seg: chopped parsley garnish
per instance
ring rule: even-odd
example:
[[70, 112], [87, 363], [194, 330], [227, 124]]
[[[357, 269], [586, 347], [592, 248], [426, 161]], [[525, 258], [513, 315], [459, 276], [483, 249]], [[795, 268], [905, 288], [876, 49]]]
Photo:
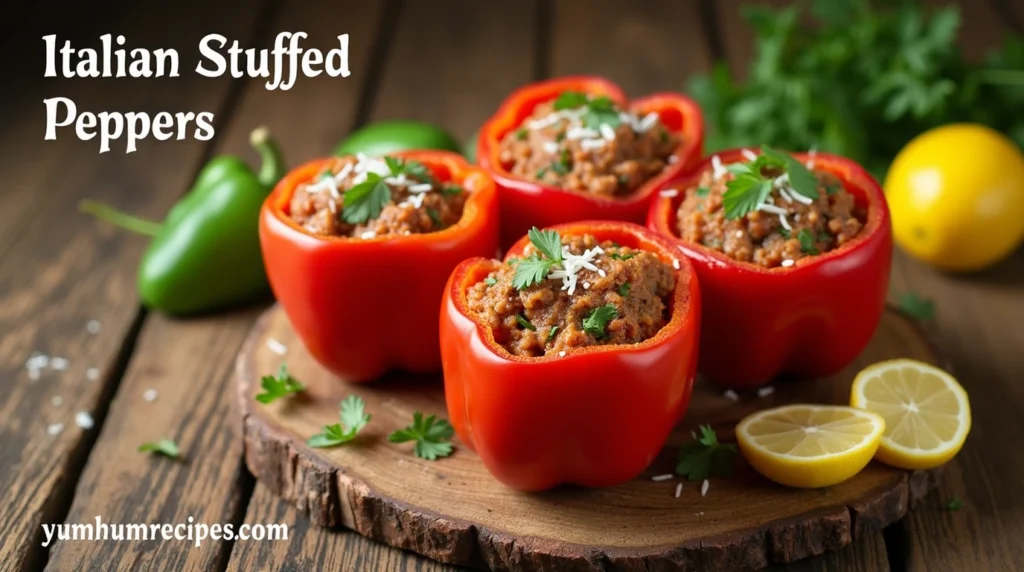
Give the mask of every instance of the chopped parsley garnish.
[[670, 137], [669, 133], [667, 129], [662, 128], [659, 133], [659, 136], [662, 143], [665, 143], [669, 141]]
[[515, 316], [517, 322], [524, 328], [532, 331], [536, 331], [536, 327], [530, 322], [528, 320], [522, 313], [517, 313]]
[[695, 194], [699, 197], [707, 197], [710, 192], [710, 188], [705, 186], [698, 186]]
[[425, 208], [427, 214], [432, 221], [435, 227], [443, 227], [444, 223], [439, 212], [435, 209], [430, 207]]
[[484, 283], [488, 286], [492, 286], [496, 284], [497, 283], [497, 279], [495, 277], [489, 276], [485, 278]]
[[617, 290], [618, 294], [623, 297], [627, 297], [629, 293], [632, 285], [628, 282], [624, 282]]
[[322, 433], [314, 435], [308, 439], [307, 444], [311, 447], [320, 448], [334, 447], [352, 441], [363, 427], [364, 428], [371, 419], [371, 415], [365, 412], [365, 403], [362, 398], [351, 394], [340, 403], [340, 415], [341, 423], [324, 426]]
[[625, 261], [630, 259], [634, 257], [636, 253], [629, 253], [623, 254], [619, 252], [615, 252], [610, 254], [609, 253], [609, 257], [613, 259]]
[[452, 448], [450, 440], [454, 432], [452, 425], [445, 419], [437, 419], [434, 414], [424, 418], [421, 412], [417, 411], [413, 413], [413, 423], [406, 427], [389, 434], [388, 441], [395, 443], [401, 443], [415, 440], [414, 453], [419, 458], [433, 461], [440, 457], [445, 457], [451, 454]]
[[800, 243], [802, 251], [807, 254], [814, 255], [819, 254], [819, 250], [816, 246], [815, 235], [809, 228], [803, 228], [798, 233], [797, 238]]
[[789, 230], [784, 228], [779, 228], [778, 231], [781, 236], [788, 240], [791, 236], [791, 234]]
[[171, 439], [164, 438], [157, 441], [144, 443], [138, 449], [139, 452], [163, 455], [170, 458], [175, 459], [179, 458], [180, 454], [180, 447]]
[[456, 195], [460, 194], [465, 191], [461, 186], [454, 184], [445, 184], [441, 189], [442, 194], [447, 195]]
[[841, 183], [835, 182], [829, 182], [825, 184], [826, 195], [833, 195], [841, 189]]
[[723, 208], [727, 219], [734, 219], [742, 217], [755, 210], [765, 202], [773, 189], [774, 178], [767, 178], [762, 171], [766, 169], [776, 169], [788, 174], [790, 188], [795, 192], [807, 198], [816, 199], [818, 195], [818, 180], [803, 164], [787, 153], [776, 150], [764, 145], [761, 150], [761, 154], [755, 160], [744, 163], [732, 163], [725, 168], [735, 177], [726, 183], [726, 191], [723, 196]]
[[947, 511], [956, 511], [962, 508], [964, 504], [960, 498], [954, 497], [943, 506], [943, 509]]
[[548, 171], [548, 168], [544, 167], [546, 168], [539, 168], [535, 174], [535, 178], [540, 179], [544, 178]]
[[419, 180], [424, 182], [433, 183], [433, 177], [430, 171], [424, 164], [414, 160], [405, 160], [397, 157], [385, 156], [384, 160], [390, 171], [392, 176], [398, 176], [402, 174]]
[[898, 302], [899, 309], [906, 314], [919, 320], [924, 321], [928, 321], [934, 319], [935, 313], [935, 304], [933, 300], [924, 297], [915, 292], [909, 291], [900, 295]]
[[524, 128], [519, 128], [515, 133], [515, 135], [516, 139], [521, 141], [527, 139], [528, 134], [526, 129]]
[[366, 173], [366, 180], [345, 192], [343, 200], [343, 208], [342, 217], [344, 221], [350, 224], [360, 224], [372, 219], [377, 218], [385, 205], [392, 200], [391, 189], [377, 173]]
[[565, 91], [560, 94], [554, 103], [554, 110], [558, 111], [568, 109], [573, 109], [586, 106], [586, 110], [583, 116], [583, 122], [587, 127], [596, 129], [605, 124], [613, 128], [618, 127], [621, 122], [618, 108], [614, 101], [606, 96], [592, 97], [585, 93], [573, 91]]
[[562, 175], [568, 174], [571, 170], [571, 153], [567, 150], [562, 150], [559, 160], [552, 162], [550, 168], [553, 171], [557, 174]]
[[566, 131], [560, 131], [556, 134], [555, 139], [556, 142], [561, 142], [565, 139], [566, 135]]
[[735, 460], [738, 454], [736, 446], [732, 444], [722, 444], [718, 442], [717, 436], [712, 428], [708, 425], [702, 425], [699, 429], [699, 435], [692, 441], [684, 445], [680, 450], [675, 473], [691, 481], [700, 481], [712, 476], [719, 477], [728, 477], [732, 476]]
[[324, 171], [319, 174], [317, 178], [318, 180], [322, 180], [333, 176], [334, 174], [331, 169], [325, 169]]
[[303, 391], [305, 387], [299, 381], [288, 373], [287, 368], [285, 364], [282, 363], [276, 376], [269, 375], [261, 377], [261, 385], [263, 392], [256, 395], [255, 398], [259, 403], [268, 404], [280, 398]]
[[818, 233], [817, 239], [819, 242], [823, 242], [827, 243], [833, 239], [833, 236], [827, 232], [823, 231]]
[[606, 327], [608, 323], [618, 317], [618, 312], [616, 307], [612, 304], [607, 304], [593, 310], [583, 321], [583, 328], [585, 332], [598, 339], [603, 338], [606, 334]]
[[549, 331], [545, 343], [548, 344], [552, 342], [555, 338], [559, 330], [559, 326], [552, 326]]
[[534, 226], [528, 233], [529, 239], [534, 246], [544, 257], [535, 254], [517, 262], [513, 282], [514, 287], [519, 290], [538, 284], [543, 281], [554, 266], [562, 261], [561, 239], [557, 232], [552, 230], [540, 230]]

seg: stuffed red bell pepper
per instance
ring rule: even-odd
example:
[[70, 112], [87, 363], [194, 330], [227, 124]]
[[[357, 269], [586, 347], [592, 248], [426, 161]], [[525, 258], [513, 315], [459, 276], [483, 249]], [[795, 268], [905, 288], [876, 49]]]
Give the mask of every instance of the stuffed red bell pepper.
[[440, 332], [448, 414], [461, 440], [477, 452], [490, 473], [510, 488], [539, 491], [563, 482], [595, 487], [616, 485], [634, 478], [648, 466], [687, 407], [695, 376], [700, 316], [700, 293], [690, 264], [668, 240], [632, 223], [591, 221], [556, 226], [544, 231], [533, 229], [510, 249], [504, 262], [479, 257], [459, 264], [448, 282], [441, 311]]
[[502, 223], [502, 247], [507, 247], [534, 226], [541, 227], [587, 219], [616, 220], [644, 223], [656, 186], [700, 160], [703, 142], [703, 118], [696, 103], [677, 93], [658, 93], [629, 102], [617, 85], [598, 77], [567, 77], [530, 84], [512, 93], [481, 129], [477, 146], [478, 163], [490, 172], [498, 185]]
[[739, 389], [761, 386], [782, 372], [813, 378], [835, 373], [853, 361], [865, 347], [875, 331], [883, 310], [888, 286], [892, 246], [889, 212], [881, 187], [864, 169], [848, 159], [823, 153], [790, 154], [766, 147], [759, 150], [730, 150], [709, 158], [690, 175], [664, 185], [651, 209], [648, 227], [673, 239], [692, 262], [701, 283], [704, 314], [700, 371], [716, 383]]
[[348, 381], [369, 381], [394, 368], [414, 372], [437, 371], [441, 365], [437, 334], [438, 303], [449, 274], [460, 261], [472, 256], [493, 256], [497, 248], [498, 228], [496, 193], [493, 181], [482, 169], [472, 167], [456, 154], [440, 151], [410, 151], [378, 159], [358, 155], [316, 160], [298, 167], [281, 180], [262, 207], [259, 232], [265, 264], [272, 289], [309, 352], [326, 368]]

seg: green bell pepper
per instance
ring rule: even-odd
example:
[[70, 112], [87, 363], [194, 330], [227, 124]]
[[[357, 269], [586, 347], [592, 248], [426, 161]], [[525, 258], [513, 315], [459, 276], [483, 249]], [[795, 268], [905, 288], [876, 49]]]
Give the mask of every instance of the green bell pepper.
[[243, 159], [233, 156], [222, 156], [212, 159], [197, 176], [193, 187], [169, 212], [163, 223], [144, 220], [93, 201], [81, 201], [81, 209], [117, 226], [153, 238], [140, 263], [137, 279], [137, 290], [142, 303], [148, 308], [174, 315], [196, 314], [238, 305], [268, 295], [270, 291], [264, 268], [258, 235], [258, 217], [262, 203], [278, 180], [284, 175], [285, 166], [280, 151], [264, 127], [252, 131], [250, 143], [260, 153], [262, 165], [257, 175]]

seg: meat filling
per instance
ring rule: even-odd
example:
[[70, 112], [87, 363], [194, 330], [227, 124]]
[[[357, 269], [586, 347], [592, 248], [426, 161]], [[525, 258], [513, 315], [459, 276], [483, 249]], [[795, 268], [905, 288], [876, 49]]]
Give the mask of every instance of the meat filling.
[[651, 338], [668, 322], [670, 310], [667, 302], [676, 285], [674, 269], [650, 252], [619, 246], [607, 241], [599, 243], [592, 235], [567, 237], [563, 252], [587, 261], [570, 280], [564, 276], [568, 263], [553, 265], [545, 278], [522, 288], [522, 272], [519, 265], [536, 263], [539, 254], [531, 245], [524, 253], [524, 258], [506, 263], [469, 289], [467, 295], [470, 309], [484, 323], [491, 327], [497, 342], [514, 355], [532, 357], [563, 354], [575, 348], [600, 345], [635, 344]]

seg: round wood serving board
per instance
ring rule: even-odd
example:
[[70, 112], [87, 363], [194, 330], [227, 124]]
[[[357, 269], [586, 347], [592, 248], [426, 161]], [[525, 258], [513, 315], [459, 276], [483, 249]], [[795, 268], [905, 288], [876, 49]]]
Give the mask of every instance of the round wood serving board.
[[[456, 440], [453, 456], [432, 462], [415, 458], [410, 444], [389, 444], [387, 434], [410, 423], [414, 410], [446, 417], [442, 378], [397, 376], [366, 385], [346, 384], [320, 368], [304, 350], [280, 307], [273, 307], [257, 322], [237, 361], [237, 379], [247, 466], [261, 482], [323, 526], [345, 526], [365, 536], [448, 563], [500, 570], [647, 570], [651, 569], [726, 570], [756, 569], [841, 548], [863, 533], [897, 521], [933, 484], [934, 472], [904, 472], [874, 462], [853, 479], [828, 489], [804, 490], [781, 487], [757, 475], [741, 460], [732, 479], [712, 479], [706, 496], [700, 495], [700, 483], [686, 482], [679, 498], [674, 495], [678, 479], [653, 483], [651, 476], [673, 472], [677, 451], [699, 424], [711, 424], [723, 440], [732, 442], [735, 423], [754, 410], [798, 402], [846, 404], [854, 372], [875, 361], [903, 356], [937, 364], [938, 356], [914, 321], [888, 310], [872, 342], [855, 364], [828, 380], [778, 381], [771, 396], [744, 395], [736, 402], [711, 385], [699, 381], [687, 413], [652, 466], [642, 476], [622, 486], [606, 489], [564, 487], [542, 493], [522, 493], [507, 489], [491, 477], [475, 454]], [[354, 443], [330, 449], [310, 449], [305, 439], [339, 420], [339, 402], [350, 393], [363, 397], [373, 418]], [[266, 406], [255, 401], [260, 376], [276, 372], [282, 361], [306, 386], [304, 393]], [[274, 339], [288, 347], [284, 356], [271, 350]]]

